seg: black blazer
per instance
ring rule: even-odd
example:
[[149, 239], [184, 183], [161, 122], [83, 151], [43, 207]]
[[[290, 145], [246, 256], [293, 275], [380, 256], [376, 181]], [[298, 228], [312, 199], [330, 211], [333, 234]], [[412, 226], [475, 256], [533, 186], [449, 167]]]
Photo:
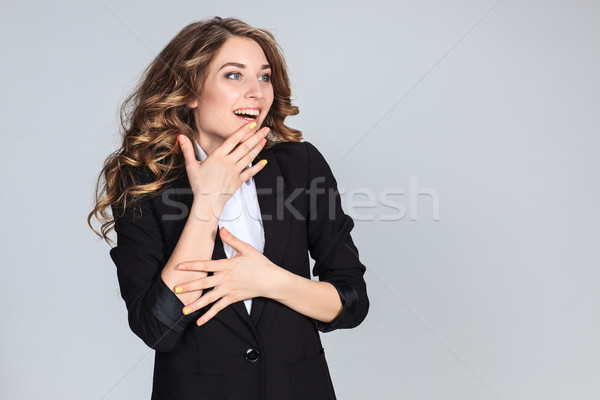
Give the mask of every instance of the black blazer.
[[[182, 315], [183, 304], [160, 278], [160, 273], [175, 247], [186, 221], [193, 197], [186, 175], [171, 184], [160, 194], [143, 199], [137, 207], [128, 207], [123, 217], [116, 219], [117, 245], [109, 252], [115, 264], [122, 296], [126, 303], [130, 327], [147, 345], [156, 350], [152, 399], [198, 400], [202, 399], [263, 400], [328, 400], [336, 398], [318, 331], [326, 332], [341, 328], [353, 328], [363, 321], [368, 311], [369, 302], [363, 277], [365, 266], [361, 263], [350, 233], [354, 225], [353, 220], [343, 212], [335, 178], [321, 153], [310, 142], [284, 142], [270, 149], [263, 149], [252, 164], [267, 158], [268, 164], [254, 176], [265, 234], [264, 255], [277, 265], [310, 280], [309, 254], [315, 261], [313, 275], [333, 284], [338, 291], [343, 305], [343, 313], [330, 323], [323, 323], [307, 317], [274, 300], [260, 297], [253, 299], [250, 316], [242, 301], [229, 305], [200, 328], [194, 323], [212, 304], [187, 316]], [[220, 238], [217, 233], [212, 259], [226, 258]], [[133, 174], [138, 181], [150, 180], [146, 169], [140, 169]], [[113, 206], [113, 212], [116, 216], [121, 210]]]

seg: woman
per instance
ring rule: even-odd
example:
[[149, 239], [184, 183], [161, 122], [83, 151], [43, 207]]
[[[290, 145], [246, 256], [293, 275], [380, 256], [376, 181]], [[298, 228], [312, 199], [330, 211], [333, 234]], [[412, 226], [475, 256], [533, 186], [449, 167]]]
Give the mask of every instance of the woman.
[[[365, 271], [350, 235], [354, 222], [342, 210], [337, 184], [326, 161], [312, 144], [301, 141], [301, 132], [284, 125], [285, 116], [298, 114], [290, 99], [291, 93], [285, 62], [274, 37], [267, 31], [251, 27], [236, 19], [215, 18], [186, 26], [150, 64], [137, 90], [127, 99], [122, 109], [124, 134], [122, 147], [107, 159], [98, 181], [97, 202], [87, 221], [96, 216], [102, 223], [101, 235], [105, 240], [113, 227], [117, 234], [117, 246], [111, 250], [131, 329], [149, 346], [156, 350], [152, 399], [336, 399], [318, 332], [355, 327], [365, 319], [369, 306], [363, 275]], [[308, 252], [315, 261], [313, 273], [320, 281], [310, 280]]]

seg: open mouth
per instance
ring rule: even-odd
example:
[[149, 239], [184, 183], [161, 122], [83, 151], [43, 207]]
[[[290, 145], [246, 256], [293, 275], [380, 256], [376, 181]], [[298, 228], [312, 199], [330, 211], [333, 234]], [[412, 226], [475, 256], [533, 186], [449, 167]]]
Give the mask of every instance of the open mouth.
[[257, 119], [260, 113], [260, 110], [256, 109], [238, 109], [233, 112], [235, 115], [245, 120], [252, 121]]

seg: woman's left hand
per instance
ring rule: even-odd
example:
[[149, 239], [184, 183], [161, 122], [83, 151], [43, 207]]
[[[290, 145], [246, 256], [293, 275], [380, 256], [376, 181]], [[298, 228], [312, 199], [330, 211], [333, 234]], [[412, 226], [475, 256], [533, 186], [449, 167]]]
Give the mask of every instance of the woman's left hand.
[[213, 302], [217, 302], [198, 320], [196, 325], [200, 326], [208, 321], [224, 308], [233, 303], [256, 297], [266, 297], [275, 281], [274, 277], [281, 268], [277, 266], [251, 245], [239, 239], [222, 227], [220, 233], [222, 241], [236, 250], [237, 254], [232, 258], [227, 259], [194, 261], [184, 262], [178, 265], [179, 270], [214, 272], [214, 275], [177, 285], [175, 289], [177, 293], [181, 293], [214, 287], [211, 291], [207, 292], [198, 299], [184, 308], [183, 313], [188, 314], [204, 307]]

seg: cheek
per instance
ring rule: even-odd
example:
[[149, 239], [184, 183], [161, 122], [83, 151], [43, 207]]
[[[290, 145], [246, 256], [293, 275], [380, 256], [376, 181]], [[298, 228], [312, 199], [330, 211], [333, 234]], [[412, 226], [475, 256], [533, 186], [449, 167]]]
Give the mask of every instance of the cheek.
[[242, 94], [241, 89], [237, 87], [233, 84], [228, 84], [225, 82], [216, 84], [211, 92], [211, 101], [220, 106], [224, 106], [230, 108], [234, 105], [235, 101], [237, 101]]
[[267, 93], [266, 98], [268, 99], [268, 103], [269, 107], [270, 108], [274, 100], [274, 92], [272, 86], [269, 92]]
[[212, 82], [211, 84], [206, 86], [202, 94], [201, 98], [207, 106], [214, 110], [224, 108], [231, 108], [231, 99], [233, 99], [235, 94], [231, 87], [223, 83], [219, 82]]

